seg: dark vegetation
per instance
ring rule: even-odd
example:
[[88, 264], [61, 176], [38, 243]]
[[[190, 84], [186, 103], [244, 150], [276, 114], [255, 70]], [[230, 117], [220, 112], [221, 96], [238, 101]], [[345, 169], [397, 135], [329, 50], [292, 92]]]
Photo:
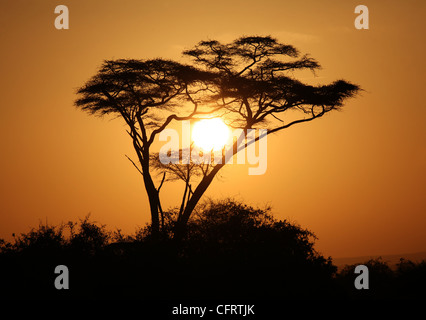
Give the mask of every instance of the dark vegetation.
[[[132, 235], [123, 235], [119, 230], [110, 231], [104, 226], [85, 218], [77, 223], [71, 222], [58, 226], [42, 225], [25, 234], [15, 237], [13, 242], [0, 241], [0, 278], [2, 298], [57, 299], [77, 298], [90, 299], [104, 298], [113, 299], [163, 299], [208, 298], [269, 299], [306, 298], [321, 299], [334, 298], [338, 299], [353, 298], [369, 299], [373, 298], [425, 298], [426, 272], [426, 262], [417, 264], [403, 260], [394, 271], [384, 262], [377, 260], [367, 262], [370, 272], [370, 290], [356, 290], [353, 285], [355, 277], [354, 266], [348, 266], [338, 273], [330, 258], [326, 259], [314, 249], [315, 235], [309, 231], [285, 220], [279, 221], [273, 218], [269, 209], [257, 209], [232, 200], [209, 201], [199, 207], [189, 222], [189, 231], [178, 245], [171, 237], [156, 241], [152, 240], [149, 226], [140, 229]], [[56, 290], [54, 286], [55, 275], [54, 270], [57, 265], [66, 265], [69, 269], [70, 290]], [[174, 210], [165, 214], [165, 226], [173, 227]]]

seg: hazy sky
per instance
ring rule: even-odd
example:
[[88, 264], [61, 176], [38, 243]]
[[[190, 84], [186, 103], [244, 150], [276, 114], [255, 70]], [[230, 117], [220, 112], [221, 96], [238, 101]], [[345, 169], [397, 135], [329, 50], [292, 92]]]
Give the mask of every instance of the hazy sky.
[[[27, 232], [41, 221], [56, 224], [85, 217], [89, 212], [94, 220], [129, 234], [150, 219], [141, 178], [124, 155], [135, 155], [121, 120], [100, 119], [90, 116], [74, 108], [75, 90], [93, 75], [104, 59], [133, 58], [139, 59], [162, 57], [183, 61], [180, 52], [207, 38], [229, 41], [243, 35], [270, 35], [295, 46], [303, 53], [309, 53], [324, 67], [316, 75], [302, 74], [303, 81], [324, 84], [342, 78], [361, 85], [365, 91], [357, 98], [348, 100], [342, 112], [333, 112], [318, 120], [297, 126], [268, 137], [268, 170], [264, 176], [247, 176], [247, 166], [231, 166], [223, 171], [222, 178], [214, 182], [206, 195], [214, 197], [233, 196], [254, 205], [272, 205], [275, 217], [290, 219], [318, 235], [317, 249], [327, 256], [337, 257], [426, 251], [426, 107], [423, 99], [425, 70], [425, 1], [242, 1], [70, 1], [1, 1], [0, 14], [0, 109], [0, 238], [10, 239], [11, 233]], [[358, 30], [354, 28], [355, 7], [361, 3], [369, 7], [370, 30]], [[70, 30], [56, 30], [54, 9], [59, 4], [67, 5], [70, 12]], [[176, 205], [175, 186], [167, 186], [162, 194], [167, 206]]]

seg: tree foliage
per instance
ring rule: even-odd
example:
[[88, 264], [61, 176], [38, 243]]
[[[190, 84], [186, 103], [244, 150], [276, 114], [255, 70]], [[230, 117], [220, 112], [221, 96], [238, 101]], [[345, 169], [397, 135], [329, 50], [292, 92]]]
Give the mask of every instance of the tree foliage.
[[293, 77], [294, 71], [303, 70], [317, 70], [321, 67], [316, 60], [306, 55], [301, 56], [298, 50], [292, 46], [279, 43], [276, 39], [269, 37], [252, 36], [239, 38], [229, 44], [223, 44], [218, 41], [202, 41], [192, 49], [183, 53], [192, 58], [196, 65], [200, 65], [209, 70], [215, 70], [221, 74], [221, 82], [216, 98], [223, 101], [223, 106], [232, 115], [230, 125], [242, 128], [249, 128], [273, 119], [284, 122], [281, 118], [288, 110], [300, 111], [310, 117], [268, 128], [271, 133], [278, 131], [300, 122], [309, 121], [322, 116], [328, 112], [342, 107], [344, 100], [355, 95], [360, 90], [359, 86], [343, 80], [339, 80], [327, 85], [313, 86], [302, 83]]

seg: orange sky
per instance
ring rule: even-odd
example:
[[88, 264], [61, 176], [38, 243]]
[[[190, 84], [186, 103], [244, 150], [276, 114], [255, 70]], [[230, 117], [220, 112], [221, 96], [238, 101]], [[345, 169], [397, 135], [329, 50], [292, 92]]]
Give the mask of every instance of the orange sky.
[[[181, 60], [181, 51], [205, 39], [232, 40], [242, 35], [270, 35], [295, 46], [303, 53], [309, 53], [324, 66], [315, 79], [310, 73], [301, 76], [305, 82], [326, 83], [342, 78], [361, 85], [365, 91], [358, 98], [349, 100], [342, 112], [331, 113], [321, 119], [294, 127], [268, 138], [268, 170], [264, 176], [248, 176], [246, 166], [230, 166], [222, 172], [222, 178], [214, 182], [208, 192], [211, 197], [232, 196], [255, 205], [271, 204], [277, 217], [290, 219], [313, 231], [318, 237], [317, 250], [334, 257], [402, 253], [426, 251], [426, 125], [426, 109], [422, 97], [425, 82], [424, 1], [249, 1], [203, 1], [23, 1], [3, 1], [0, 12], [0, 109], [0, 238], [10, 239], [11, 233], [27, 232], [41, 221], [55, 224], [85, 217], [90, 211], [94, 220], [129, 233], [149, 220], [147, 201], [140, 176], [124, 155], [133, 155], [131, 143], [120, 120], [101, 119], [90, 116], [74, 108], [75, 90], [94, 74], [104, 59], [161, 57]], [[70, 29], [59, 31], [54, 28], [54, 8], [59, 4], [67, 5], [70, 11]], [[354, 8], [359, 4], [367, 5], [370, 12], [370, 30], [356, 30]], [[175, 185], [164, 187], [165, 206], [176, 205]]]

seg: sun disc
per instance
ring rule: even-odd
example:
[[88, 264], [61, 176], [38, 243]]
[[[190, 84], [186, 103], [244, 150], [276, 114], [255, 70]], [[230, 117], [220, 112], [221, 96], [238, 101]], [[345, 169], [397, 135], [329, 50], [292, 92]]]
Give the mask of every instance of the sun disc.
[[197, 146], [206, 151], [216, 150], [220, 150], [224, 147], [227, 142], [229, 138], [229, 129], [221, 118], [212, 118], [210, 119], [204, 119], [199, 121], [195, 123], [192, 132], [192, 140], [195, 144]]

